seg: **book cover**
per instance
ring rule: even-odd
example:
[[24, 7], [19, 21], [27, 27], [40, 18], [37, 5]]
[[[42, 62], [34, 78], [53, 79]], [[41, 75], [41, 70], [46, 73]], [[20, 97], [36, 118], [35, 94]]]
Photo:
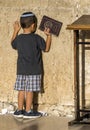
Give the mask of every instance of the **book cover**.
[[44, 15], [41, 21], [39, 28], [41, 31], [44, 31], [45, 27], [48, 28], [50, 28], [50, 33], [52, 33], [54, 35], [58, 36], [60, 32], [62, 26], [62, 22], [56, 20]]

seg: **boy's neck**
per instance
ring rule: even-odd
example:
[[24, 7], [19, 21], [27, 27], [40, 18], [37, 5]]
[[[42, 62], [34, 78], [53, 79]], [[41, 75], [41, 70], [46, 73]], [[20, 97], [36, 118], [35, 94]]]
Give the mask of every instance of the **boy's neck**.
[[26, 28], [22, 30], [24, 31], [23, 32], [24, 34], [28, 34], [32, 32], [30, 28]]

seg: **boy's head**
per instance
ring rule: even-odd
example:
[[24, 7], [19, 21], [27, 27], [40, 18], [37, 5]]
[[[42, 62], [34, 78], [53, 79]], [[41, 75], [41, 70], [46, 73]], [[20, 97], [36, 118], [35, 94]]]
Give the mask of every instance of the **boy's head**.
[[26, 12], [22, 14], [20, 18], [20, 23], [22, 28], [24, 29], [25, 28], [29, 28], [33, 23], [34, 25], [33, 32], [35, 32], [37, 27], [37, 17], [31, 12]]

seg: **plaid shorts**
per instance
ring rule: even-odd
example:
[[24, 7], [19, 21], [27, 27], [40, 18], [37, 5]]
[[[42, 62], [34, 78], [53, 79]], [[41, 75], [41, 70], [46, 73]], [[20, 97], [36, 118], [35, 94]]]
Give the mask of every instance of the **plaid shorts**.
[[16, 82], [14, 88], [14, 89], [19, 91], [20, 90], [29, 91], [33, 92], [31, 91], [40, 91], [41, 85], [41, 75], [17, 75]]

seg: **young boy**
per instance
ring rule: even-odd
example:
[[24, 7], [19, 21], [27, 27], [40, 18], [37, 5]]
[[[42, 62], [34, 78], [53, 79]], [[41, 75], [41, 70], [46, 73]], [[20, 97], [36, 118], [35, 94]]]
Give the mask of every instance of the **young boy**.
[[[28, 118], [35, 118], [40, 116], [42, 115], [38, 112], [35, 112], [31, 110], [31, 108], [33, 100], [33, 94], [34, 92], [38, 92], [40, 91], [42, 74], [42, 59], [41, 57], [42, 53], [42, 49], [44, 52], [48, 52], [50, 48], [51, 42], [51, 36], [49, 28], [45, 28], [44, 32], [46, 35], [46, 41], [40, 36], [36, 34], [35, 33], [37, 26], [37, 19], [35, 15], [31, 12], [26, 12], [22, 14], [20, 18], [20, 25], [18, 21], [17, 20], [14, 24], [14, 30], [13, 35], [11, 40], [11, 44], [14, 50], [15, 49], [16, 49], [18, 54], [17, 65], [17, 76], [14, 90], [18, 90], [18, 109], [14, 112], [14, 116]], [[18, 35], [18, 33], [20, 30], [21, 27], [23, 29], [23, 33]], [[23, 110], [24, 102], [25, 100], [26, 102], [26, 106], [25, 110]]]

